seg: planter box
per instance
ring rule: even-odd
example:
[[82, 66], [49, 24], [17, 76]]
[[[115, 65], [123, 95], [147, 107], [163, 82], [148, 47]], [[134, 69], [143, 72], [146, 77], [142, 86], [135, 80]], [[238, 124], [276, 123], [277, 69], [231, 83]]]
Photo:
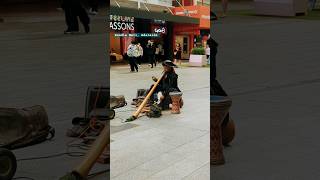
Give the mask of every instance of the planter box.
[[260, 15], [282, 16], [295, 16], [298, 14], [307, 14], [308, 6], [308, 0], [254, 0], [254, 4], [255, 14]]
[[197, 55], [191, 54], [190, 57], [189, 62], [189, 66], [193, 66], [200, 67], [205, 66], [207, 64], [207, 60], [206, 55]]

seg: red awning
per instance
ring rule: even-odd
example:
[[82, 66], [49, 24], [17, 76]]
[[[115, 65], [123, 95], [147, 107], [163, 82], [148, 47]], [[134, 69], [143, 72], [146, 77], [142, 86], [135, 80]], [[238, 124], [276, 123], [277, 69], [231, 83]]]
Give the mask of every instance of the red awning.
[[[182, 7], [176, 7], [172, 10], [175, 15], [182, 16], [188, 16], [187, 14], [189, 14], [189, 18], [190, 17], [197, 18], [200, 20], [200, 24], [198, 27], [201, 29], [210, 29], [210, 7], [206, 6], [186, 6]], [[186, 13], [187, 11], [188, 13]]]

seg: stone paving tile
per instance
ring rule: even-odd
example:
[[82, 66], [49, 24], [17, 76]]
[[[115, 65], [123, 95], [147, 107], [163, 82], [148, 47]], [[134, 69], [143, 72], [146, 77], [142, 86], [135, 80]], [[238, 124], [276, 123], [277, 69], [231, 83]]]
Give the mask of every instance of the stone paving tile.
[[209, 171], [210, 171], [210, 164], [208, 163], [206, 164], [202, 167], [194, 172], [190, 175], [184, 178], [183, 180], [200, 180], [198, 179], [205, 180], [209, 180], [210, 178], [210, 174], [206, 173]]
[[174, 164], [159, 172], [148, 178], [148, 179], [152, 180], [157, 179], [182, 179], [188, 176], [201, 167], [209, 162], [210, 158], [209, 157], [208, 148], [204, 148], [193, 153], [189, 156], [188, 156], [184, 159]]

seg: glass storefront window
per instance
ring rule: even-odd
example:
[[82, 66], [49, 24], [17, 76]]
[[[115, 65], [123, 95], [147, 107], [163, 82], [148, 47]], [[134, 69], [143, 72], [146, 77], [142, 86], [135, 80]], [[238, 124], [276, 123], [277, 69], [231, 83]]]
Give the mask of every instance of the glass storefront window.
[[210, 0], [197, 0], [197, 5], [204, 5], [209, 6], [210, 4]]

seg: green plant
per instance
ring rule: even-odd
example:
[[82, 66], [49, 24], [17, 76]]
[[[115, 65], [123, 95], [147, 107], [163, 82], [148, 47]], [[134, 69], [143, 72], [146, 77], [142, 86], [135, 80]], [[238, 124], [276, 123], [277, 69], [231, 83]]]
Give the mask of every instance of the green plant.
[[205, 55], [205, 49], [202, 47], [197, 47], [192, 49], [191, 54], [198, 55]]

